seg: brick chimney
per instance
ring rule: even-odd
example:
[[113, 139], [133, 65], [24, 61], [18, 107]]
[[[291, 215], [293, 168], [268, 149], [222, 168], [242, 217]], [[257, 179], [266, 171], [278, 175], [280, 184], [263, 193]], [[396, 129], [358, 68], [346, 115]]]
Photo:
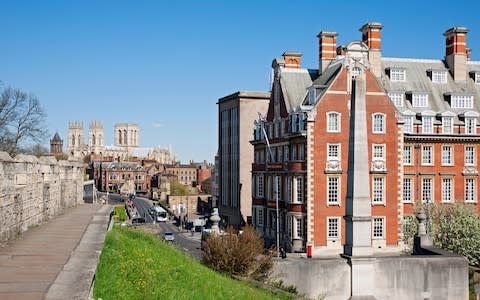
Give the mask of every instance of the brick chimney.
[[444, 34], [446, 41], [446, 49], [445, 60], [448, 67], [455, 81], [465, 81], [467, 78], [467, 70], [466, 68], [467, 54], [466, 35], [469, 30], [464, 27], [454, 27], [447, 30]]
[[317, 36], [319, 39], [319, 73], [323, 73], [323, 71], [327, 68], [331, 61], [335, 60], [337, 55], [336, 54], [336, 42], [337, 32], [329, 32], [321, 31]]
[[285, 67], [286, 68], [301, 68], [301, 59], [302, 53], [293, 51], [287, 51], [282, 54], [282, 55], [284, 59]]
[[370, 69], [376, 77], [380, 77], [382, 73], [381, 60], [381, 31], [383, 27], [383, 23], [373, 22], [369, 22], [361, 27], [361, 28], [358, 30], [362, 32], [362, 41], [368, 46], [369, 50], [369, 57]]

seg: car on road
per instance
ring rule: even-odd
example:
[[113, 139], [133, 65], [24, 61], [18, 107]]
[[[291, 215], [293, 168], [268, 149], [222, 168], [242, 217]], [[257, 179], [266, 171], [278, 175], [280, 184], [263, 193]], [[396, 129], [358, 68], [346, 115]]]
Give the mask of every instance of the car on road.
[[141, 217], [134, 217], [132, 220], [132, 224], [136, 224], [145, 223], [145, 218]]
[[166, 231], [163, 235], [163, 240], [167, 242], [173, 242], [175, 239], [175, 237], [173, 233], [169, 231]]

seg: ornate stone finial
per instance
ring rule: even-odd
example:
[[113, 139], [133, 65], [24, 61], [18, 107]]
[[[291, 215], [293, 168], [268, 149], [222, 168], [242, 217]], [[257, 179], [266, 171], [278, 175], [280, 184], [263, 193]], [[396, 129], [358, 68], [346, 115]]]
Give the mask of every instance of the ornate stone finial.
[[219, 222], [221, 219], [219, 216], [218, 212], [218, 208], [214, 208], [210, 218], [210, 221], [212, 221], [211, 233], [214, 234], [218, 234], [220, 231], [219, 226]]
[[417, 234], [419, 236], [424, 236], [428, 233], [426, 233], [426, 228], [425, 223], [424, 223], [426, 219], [426, 215], [423, 209], [422, 207], [419, 212], [418, 211], [416, 217], [418, 221], [418, 225]]

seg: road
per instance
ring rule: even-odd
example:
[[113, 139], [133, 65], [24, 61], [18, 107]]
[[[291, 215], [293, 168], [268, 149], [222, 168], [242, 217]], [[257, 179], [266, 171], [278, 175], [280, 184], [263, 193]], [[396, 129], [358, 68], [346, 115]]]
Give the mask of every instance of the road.
[[[187, 231], [181, 232], [178, 227], [169, 222], [163, 223], [158, 223], [160, 228], [160, 236], [166, 231], [174, 232], [175, 239], [174, 243], [179, 249], [183, 251], [191, 254], [194, 258], [198, 260], [202, 260], [203, 254], [200, 248], [200, 237], [201, 233], [197, 232], [193, 238], [191, 237], [191, 233]], [[144, 217], [147, 223], [153, 223], [153, 219], [148, 212], [148, 208], [152, 206], [152, 201], [146, 198], [141, 197], [137, 197], [133, 200], [140, 215]]]

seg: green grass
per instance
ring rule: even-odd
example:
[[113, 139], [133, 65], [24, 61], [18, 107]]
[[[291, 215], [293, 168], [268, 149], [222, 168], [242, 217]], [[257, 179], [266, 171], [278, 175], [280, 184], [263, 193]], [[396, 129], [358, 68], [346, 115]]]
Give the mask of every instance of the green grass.
[[162, 242], [156, 236], [125, 227], [116, 226], [107, 234], [97, 271], [94, 292], [94, 299], [102, 298], [103, 300], [116, 299], [253, 299], [257, 300], [264, 299], [287, 299], [268, 291], [257, 288], [243, 282], [237, 281], [213, 271], [189, 256], [177, 250], [173, 245]]
[[120, 222], [128, 220], [128, 216], [127, 215], [124, 207], [122, 206], [115, 206], [114, 208], [114, 212], [115, 220]]

